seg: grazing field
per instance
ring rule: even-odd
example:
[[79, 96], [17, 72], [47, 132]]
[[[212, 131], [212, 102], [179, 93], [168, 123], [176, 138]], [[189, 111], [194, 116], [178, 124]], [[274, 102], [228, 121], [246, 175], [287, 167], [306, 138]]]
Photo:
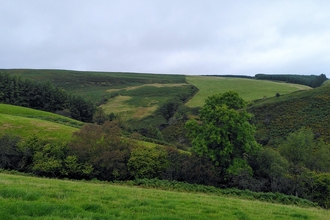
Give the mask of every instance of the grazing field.
[[236, 198], [199, 193], [193, 193], [179, 192], [123, 186], [99, 182], [78, 182], [22, 176], [0, 173], [0, 216], [6, 220], [17, 219], [229, 219], [249, 219], [253, 220], [276, 219], [284, 219], [288, 220], [293, 219], [328, 219], [329, 215], [329, 211], [317, 208], [305, 208], [275, 204], [257, 201], [244, 200]]
[[39, 135], [47, 139], [62, 139], [66, 140], [70, 139], [73, 132], [78, 130], [79, 127], [83, 125], [83, 123], [69, 118], [47, 112], [16, 106], [8, 105], [4, 104], [0, 104], [0, 135], [6, 133], [18, 135], [24, 138], [35, 134]]
[[284, 83], [261, 80], [248, 79], [244, 78], [217, 77], [210, 76], [186, 76], [187, 82], [196, 86], [200, 90], [186, 105], [190, 107], [200, 107], [204, 105], [204, 101], [207, 97], [218, 93], [222, 93], [230, 90], [238, 92], [239, 94], [244, 100], [249, 101], [266, 98], [273, 97], [278, 93], [281, 95], [290, 93], [295, 91], [311, 89], [310, 87], [302, 85], [296, 84]]

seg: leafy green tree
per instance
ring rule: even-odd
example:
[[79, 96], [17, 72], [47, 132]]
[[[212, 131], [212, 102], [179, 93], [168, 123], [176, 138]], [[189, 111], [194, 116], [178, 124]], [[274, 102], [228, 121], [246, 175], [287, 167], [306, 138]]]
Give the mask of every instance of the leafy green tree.
[[309, 159], [309, 158], [313, 153], [313, 149], [315, 146], [314, 135], [311, 129], [303, 128], [302, 128], [297, 131], [289, 134], [285, 141], [279, 146], [279, 150], [282, 156], [283, 155], [290, 162], [296, 165], [299, 165], [304, 166]]
[[314, 171], [329, 172], [330, 170], [330, 145], [326, 143], [321, 139], [319, 140], [315, 138], [314, 134], [311, 129], [303, 127], [295, 132], [289, 134], [285, 141], [279, 146], [279, 152], [291, 163], [296, 166], [304, 167]]
[[255, 169], [255, 175], [259, 178], [261, 178], [266, 179], [269, 184], [269, 190], [273, 192], [285, 192], [286, 188], [287, 188], [285, 184], [287, 182], [283, 180], [285, 179], [288, 173], [289, 165], [288, 161], [279, 154], [279, 152], [271, 148], [265, 148], [261, 150], [256, 158], [257, 167]]
[[186, 122], [187, 135], [191, 140], [192, 148], [199, 156], [206, 155], [214, 162], [216, 166], [221, 166], [224, 170], [224, 174], [237, 174], [244, 170], [251, 170], [246, 160], [249, 155], [257, 152], [260, 148], [254, 137], [255, 129], [249, 122], [252, 116], [244, 110], [246, 103], [236, 92], [230, 91], [225, 93], [212, 96], [205, 100], [205, 104], [200, 112], [200, 120], [199, 122], [193, 119]]
[[130, 158], [128, 162], [128, 167], [133, 177], [138, 178], [159, 178], [160, 175], [166, 168], [168, 166], [167, 153], [162, 147], [152, 147], [140, 146], [136, 146], [131, 149], [131, 153]]

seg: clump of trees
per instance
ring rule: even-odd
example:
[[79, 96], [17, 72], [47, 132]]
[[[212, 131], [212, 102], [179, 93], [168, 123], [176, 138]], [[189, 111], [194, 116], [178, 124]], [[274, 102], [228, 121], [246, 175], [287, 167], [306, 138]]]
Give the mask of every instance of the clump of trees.
[[16, 105], [45, 111], [54, 112], [65, 110], [69, 110], [71, 117], [78, 120], [85, 122], [92, 122], [94, 113], [96, 109], [93, 103], [84, 99], [79, 96], [74, 96], [69, 94], [64, 90], [55, 86], [48, 82], [43, 83], [34, 81], [27, 79], [23, 79], [18, 76], [13, 76], [0, 72], [0, 103]]
[[323, 82], [327, 80], [327, 76], [326, 78], [325, 74], [320, 74], [319, 76], [315, 75], [305, 75], [287, 74], [256, 74], [254, 79], [267, 80], [280, 81], [290, 83], [300, 84], [312, 87], [313, 88], [315, 88], [320, 86], [324, 83]]

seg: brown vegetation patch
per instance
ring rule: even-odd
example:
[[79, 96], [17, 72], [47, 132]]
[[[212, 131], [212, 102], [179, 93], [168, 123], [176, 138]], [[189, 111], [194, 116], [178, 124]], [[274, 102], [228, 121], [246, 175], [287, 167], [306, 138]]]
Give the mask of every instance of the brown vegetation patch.
[[159, 106], [155, 105], [154, 106], [148, 107], [140, 107], [136, 109], [135, 110], [133, 116], [133, 118], [142, 118], [147, 116], [154, 112], [157, 108]]

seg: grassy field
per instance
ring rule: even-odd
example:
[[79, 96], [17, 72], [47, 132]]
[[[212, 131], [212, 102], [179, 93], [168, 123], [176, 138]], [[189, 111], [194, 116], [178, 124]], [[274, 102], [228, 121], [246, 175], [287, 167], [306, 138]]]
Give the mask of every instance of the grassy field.
[[22, 107], [3, 104], [0, 104], [0, 135], [6, 133], [15, 134], [20, 136], [24, 138], [35, 134], [39, 135], [47, 139], [62, 139], [66, 140], [70, 139], [73, 132], [78, 130], [78, 126], [79, 127], [83, 125], [81, 122], [55, 114], [51, 113]]
[[189, 193], [140, 188], [116, 185], [98, 182], [78, 182], [22, 176], [0, 173], [0, 218], [8, 220], [15, 219], [229, 219], [255, 220], [274, 219], [283, 219], [287, 220], [294, 219], [329, 219], [329, 211], [317, 208], [305, 208], [268, 203], [200, 193]]
[[311, 89], [310, 87], [302, 85], [286, 83], [275, 82], [262, 80], [258, 80], [242, 78], [219, 77], [203, 76], [186, 76], [187, 82], [196, 86], [200, 90], [186, 105], [190, 107], [200, 107], [204, 105], [204, 101], [207, 97], [218, 93], [222, 93], [230, 90], [238, 92], [239, 94], [244, 100], [249, 101], [266, 98], [273, 97], [278, 93], [281, 95], [290, 93], [299, 90], [304, 90]]

